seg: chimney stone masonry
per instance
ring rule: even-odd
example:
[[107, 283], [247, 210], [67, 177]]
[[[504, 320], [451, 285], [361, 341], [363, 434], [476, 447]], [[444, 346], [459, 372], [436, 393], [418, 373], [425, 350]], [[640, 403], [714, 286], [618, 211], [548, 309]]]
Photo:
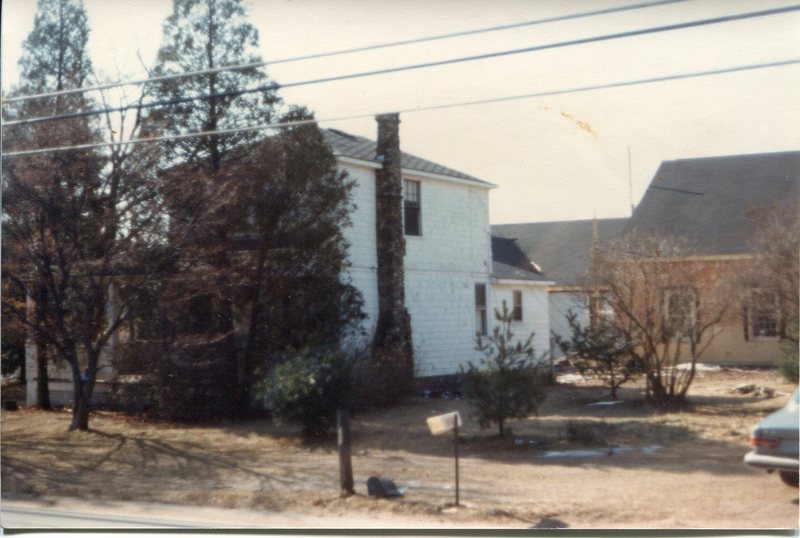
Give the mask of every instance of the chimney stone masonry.
[[410, 318], [405, 305], [405, 281], [404, 264], [405, 246], [402, 217], [402, 177], [399, 132], [399, 114], [383, 114], [375, 117], [378, 124], [377, 158], [382, 164], [382, 168], [376, 171], [376, 215], [378, 303], [378, 318], [372, 352], [372, 364], [371, 381], [374, 385], [376, 398], [384, 403], [390, 403], [410, 391], [413, 382], [414, 362]]

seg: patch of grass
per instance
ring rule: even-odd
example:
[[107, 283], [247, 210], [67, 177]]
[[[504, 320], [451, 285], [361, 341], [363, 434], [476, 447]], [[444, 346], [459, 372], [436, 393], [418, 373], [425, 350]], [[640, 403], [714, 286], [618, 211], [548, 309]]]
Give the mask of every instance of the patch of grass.
[[565, 437], [568, 442], [585, 445], [599, 445], [603, 446], [607, 445], [613, 426], [603, 421], [590, 421], [568, 420], [565, 426]]

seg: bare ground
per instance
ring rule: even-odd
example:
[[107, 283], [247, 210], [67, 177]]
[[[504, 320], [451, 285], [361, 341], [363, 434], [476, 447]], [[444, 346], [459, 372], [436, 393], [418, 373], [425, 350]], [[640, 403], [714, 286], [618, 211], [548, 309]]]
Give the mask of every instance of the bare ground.
[[[319, 516], [374, 517], [378, 528], [386, 518], [415, 518], [458, 526], [609, 528], [796, 528], [798, 524], [798, 490], [783, 485], [777, 476], [749, 468], [742, 463], [750, 428], [767, 414], [783, 405], [792, 389], [772, 370], [724, 370], [700, 373], [690, 392], [690, 406], [680, 410], [659, 410], [641, 404], [641, 387], [632, 386], [621, 391], [622, 405], [587, 406], [606, 397], [606, 389], [590, 381], [552, 386], [538, 417], [510, 422], [514, 435], [502, 439], [482, 430], [469, 418], [470, 408], [463, 400], [419, 399], [406, 406], [356, 416], [353, 421], [353, 462], [357, 495], [345, 499], [338, 496], [338, 462], [335, 437], [304, 444], [294, 426], [277, 427], [268, 421], [228, 422], [192, 426], [146, 420], [108, 411], [93, 414], [90, 432], [67, 432], [70, 412], [2, 411], [2, 495], [6, 498], [70, 497], [83, 500], [130, 501], [281, 511]], [[451, 436], [431, 436], [424, 421], [427, 416], [458, 410], [466, 420], [461, 432], [461, 508], [453, 508], [454, 492], [453, 445]], [[388, 477], [408, 489], [403, 498], [390, 500], [367, 497], [365, 480], [374, 474]], [[770, 399], [730, 393], [731, 387], [746, 382], [767, 386], [784, 393]], [[547, 450], [599, 449], [612, 454], [599, 457], [541, 458]]]

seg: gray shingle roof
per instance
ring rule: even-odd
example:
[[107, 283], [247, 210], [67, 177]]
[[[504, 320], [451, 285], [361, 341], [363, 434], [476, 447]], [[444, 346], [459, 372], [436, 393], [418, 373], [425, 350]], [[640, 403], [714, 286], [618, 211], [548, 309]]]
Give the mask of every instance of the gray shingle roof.
[[687, 238], [697, 253], [713, 255], [747, 253], [752, 249], [750, 241], [755, 228], [752, 218], [748, 216], [751, 212], [775, 203], [789, 204], [797, 210], [800, 199], [800, 151], [743, 155], [666, 161], [661, 164], [642, 200], [628, 224], [628, 229], [652, 233], [673, 234]]
[[534, 281], [548, 281], [540, 272], [536, 270], [529, 259], [518, 245], [514, 239], [492, 236], [491, 241], [493, 264], [493, 269], [492, 276], [501, 279], [527, 280]]
[[[376, 163], [376, 142], [369, 139], [334, 129], [322, 129], [322, 133], [335, 155], [348, 157]], [[401, 153], [401, 168], [421, 172], [441, 175], [474, 182], [486, 186], [493, 186], [492, 184], [456, 170], [441, 165], [404, 152]]]
[[[559, 285], [580, 285], [587, 274], [590, 262], [593, 237], [593, 220], [545, 222], [493, 225], [491, 229], [492, 236], [514, 239], [526, 256], [541, 268], [546, 280], [554, 281]], [[601, 242], [617, 235], [623, 231], [628, 221], [627, 217], [613, 219], [598, 219], [598, 237]]]

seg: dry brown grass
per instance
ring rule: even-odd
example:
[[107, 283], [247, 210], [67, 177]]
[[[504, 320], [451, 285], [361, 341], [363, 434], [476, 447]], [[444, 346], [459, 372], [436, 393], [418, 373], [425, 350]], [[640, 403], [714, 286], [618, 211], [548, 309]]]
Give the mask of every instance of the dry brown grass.
[[[479, 429], [469, 418], [469, 406], [462, 400], [420, 399], [406, 406], [355, 416], [353, 423], [353, 458], [357, 495], [349, 498], [338, 497], [338, 464], [334, 437], [303, 444], [295, 426], [276, 427], [268, 421], [226, 422], [195, 426], [151, 421], [110, 412], [93, 414], [90, 432], [66, 432], [70, 413], [23, 410], [2, 414], [2, 492], [4, 496], [64, 496], [84, 499], [129, 500], [209, 506], [281, 510], [321, 515], [362, 514], [416, 516], [459, 522], [489, 522], [499, 526], [582, 527], [796, 527], [798, 518], [797, 491], [782, 485], [778, 478], [746, 467], [742, 461], [750, 428], [763, 416], [785, 403], [785, 395], [763, 400], [729, 393], [732, 387], [744, 381], [766, 385], [788, 394], [792, 390], [773, 370], [702, 372], [690, 392], [692, 405], [680, 410], [655, 410], [640, 402], [641, 386], [622, 390], [623, 405], [590, 408], [586, 404], [604, 399], [604, 389], [593, 382], [551, 387], [539, 416], [511, 423], [513, 436], [502, 439]], [[465, 418], [461, 445], [461, 496], [465, 509], [448, 510], [453, 500], [453, 466], [451, 437], [429, 435], [424, 417], [458, 409]], [[410, 487], [402, 499], [378, 500], [366, 497], [366, 479], [372, 475], [383, 475]], [[628, 447], [631, 452], [600, 458], [539, 459], [544, 450]], [[658, 445], [656, 453], [644, 454], [641, 448]]]

